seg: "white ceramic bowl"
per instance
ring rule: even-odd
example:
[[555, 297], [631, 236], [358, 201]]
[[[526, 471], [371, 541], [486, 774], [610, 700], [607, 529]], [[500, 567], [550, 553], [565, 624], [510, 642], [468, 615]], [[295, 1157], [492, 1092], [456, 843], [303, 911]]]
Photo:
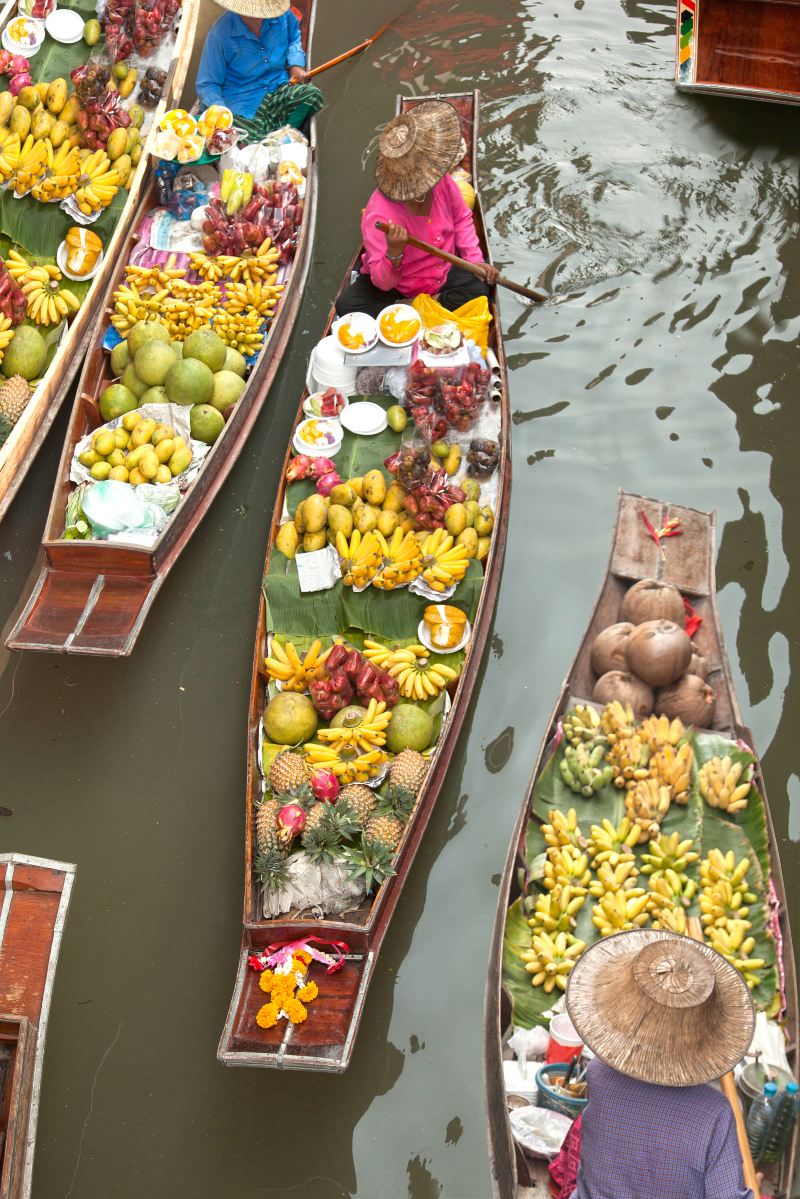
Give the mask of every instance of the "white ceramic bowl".
[[104, 258], [104, 252], [101, 250], [94, 267], [90, 272], [84, 275], [76, 275], [69, 270], [66, 264], [68, 251], [66, 241], [62, 241], [58, 247], [56, 259], [59, 268], [65, 276], [71, 280], [79, 282], [87, 281], [93, 278], [99, 270]]
[[[311, 401], [316, 398], [322, 396], [327, 388], [316, 390], [303, 401], [303, 409], [307, 417], [314, 418], [318, 415], [311, 406]], [[340, 392], [340, 394], [344, 400], [344, 408], [347, 408], [349, 401], [347, 396]], [[337, 417], [326, 417], [318, 419], [337, 420]]]
[[[378, 336], [383, 343], [394, 348], [402, 348], [412, 345], [418, 338], [422, 330], [422, 321], [415, 309], [411, 306], [403, 303], [395, 303], [384, 308], [378, 316], [377, 321]], [[402, 341], [395, 341], [385, 336], [381, 327], [382, 319], [389, 314], [393, 315], [399, 320], [416, 321], [416, 330], [412, 336]]]
[[[301, 422], [296, 429], [293, 440], [293, 444], [298, 453], [304, 454], [310, 457], [333, 457], [341, 447], [343, 436], [342, 428], [338, 420], [312, 417]], [[329, 435], [329, 440], [323, 443], [316, 444], [308, 442], [304, 439], [304, 433], [312, 423], [317, 425], [323, 431]]]
[[[19, 54], [26, 58], [31, 58], [37, 54], [45, 39], [45, 26], [44, 22], [25, 17], [18, 16], [12, 19], [3, 29], [0, 39], [4, 48], [13, 54]], [[11, 36], [10, 29], [16, 25], [18, 21], [24, 21], [28, 30], [34, 39], [32, 44], [21, 44]]]
[[388, 423], [385, 410], [380, 406], [369, 401], [362, 401], [350, 405], [341, 414], [340, 419], [342, 426], [354, 434], [364, 436], [370, 436], [378, 434], [386, 428]]
[[74, 44], [82, 39], [85, 22], [78, 12], [65, 8], [60, 9], [56, 8], [45, 20], [45, 27], [48, 34], [56, 41], [63, 44]]
[[[332, 324], [333, 333], [339, 345], [346, 354], [363, 354], [372, 349], [378, 340], [378, 331], [376, 321], [366, 313], [350, 313], [338, 319]], [[361, 333], [364, 339], [364, 344], [356, 348], [349, 348], [342, 343], [339, 337], [339, 331], [348, 327], [352, 334]]]
[[313, 358], [320, 366], [333, 367], [344, 365], [344, 350], [334, 336], [328, 335], [317, 343], [313, 352]]
[[465, 647], [468, 643], [471, 637], [472, 630], [469, 621], [466, 622], [464, 635], [460, 641], [453, 647], [446, 649], [435, 646], [431, 640], [427, 627], [424, 620], [419, 623], [418, 630], [418, 638], [423, 645], [433, 653], [440, 654], [447, 654], [457, 652]]

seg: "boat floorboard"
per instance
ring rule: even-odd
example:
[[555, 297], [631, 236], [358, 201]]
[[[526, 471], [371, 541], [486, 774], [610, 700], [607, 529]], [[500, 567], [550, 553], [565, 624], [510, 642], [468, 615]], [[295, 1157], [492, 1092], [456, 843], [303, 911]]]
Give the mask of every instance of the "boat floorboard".
[[698, 27], [696, 80], [699, 85], [708, 83], [765, 90], [772, 92], [800, 93], [800, 4], [778, 0], [703, 0]]

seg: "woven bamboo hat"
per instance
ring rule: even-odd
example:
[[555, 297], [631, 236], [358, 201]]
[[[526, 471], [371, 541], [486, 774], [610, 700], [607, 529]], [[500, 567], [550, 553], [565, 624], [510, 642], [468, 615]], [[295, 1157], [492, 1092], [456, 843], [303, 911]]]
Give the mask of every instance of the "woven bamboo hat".
[[390, 199], [400, 201], [419, 199], [435, 186], [457, 161], [462, 136], [460, 119], [454, 106], [445, 101], [432, 100], [424, 102], [394, 118], [384, 129], [380, 138], [376, 168], [376, 181], [381, 192]]
[[291, 0], [214, 0], [218, 5], [241, 16], [264, 19], [279, 17], [289, 11]]
[[746, 984], [738, 970], [708, 945], [668, 931], [638, 929], [605, 937], [583, 953], [571, 973], [565, 1001], [572, 1023], [589, 1048], [603, 1061], [624, 1074], [643, 1081], [668, 1086], [696, 1085], [721, 1077], [740, 1061], [751, 1043], [755, 1025], [755, 1009]]

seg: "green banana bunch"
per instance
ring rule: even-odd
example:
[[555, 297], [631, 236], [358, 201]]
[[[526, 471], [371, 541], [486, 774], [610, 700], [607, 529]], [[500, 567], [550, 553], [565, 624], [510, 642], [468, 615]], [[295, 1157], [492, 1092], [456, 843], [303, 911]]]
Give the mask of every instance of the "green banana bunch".
[[585, 943], [577, 939], [568, 932], [560, 932], [554, 937], [545, 931], [533, 935], [531, 949], [521, 953], [521, 959], [526, 963], [525, 970], [532, 975], [531, 981], [533, 986], [542, 986], [544, 991], [549, 994], [557, 987], [561, 990], [566, 990], [568, 977], [578, 957], [585, 947]]
[[661, 833], [649, 843], [648, 852], [642, 854], [642, 872], [655, 878], [665, 875], [669, 871], [673, 871], [682, 880], [689, 881], [684, 870], [699, 859], [699, 854], [692, 849], [694, 842], [690, 839], [682, 840], [677, 832], [668, 837]]
[[610, 766], [603, 765], [605, 756], [605, 745], [601, 743], [591, 746], [581, 743], [576, 746], [567, 745], [559, 765], [562, 779], [570, 789], [588, 799], [604, 786], [611, 782], [613, 774]]

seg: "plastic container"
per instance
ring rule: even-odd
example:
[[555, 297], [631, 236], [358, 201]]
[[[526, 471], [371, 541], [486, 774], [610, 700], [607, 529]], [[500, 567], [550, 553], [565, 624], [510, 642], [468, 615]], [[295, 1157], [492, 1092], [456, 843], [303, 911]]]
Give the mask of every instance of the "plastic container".
[[798, 1084], [792, 1080], [776, 1098], [772, 1123], [767, 1133], [760, 1160], [764, 1164], [773, 1164], [778, 1162], [783, 1154], [790, 1137], [800, 1109], [800, 1100]]
[[549, 1039], [545, 1059], [545, 1063], [558, 1062], [570, 1063], [581, 1054], [583, 1047], [582, 1039], [575, 1029], [567, 1013], [561, 1013], [551, 1019], [549, 1026]]
[[588, 1102], [588, 1098], [571, 1097], [553, 1089], [549, 1081], [564, 1077], [570, 1068], [569, 1063], [559, 1062], [543, 1065], [537, 1072], [536, 1079], [538, 1094], [538, 1106], [562, 1113], [574, 1119], [583, 1111]]
[[753, 1101], [746, 1122], [746, 1129], [748, 1141], [754, 1162], [758, 1164], [769, 1133], [775, 1112], [775, 1099], [777, 1092], [777, 1085], [773, 1082], [766, 1082], [761, 1095]]
[[737, 1075], [737, 1087], [742, 1100], [743, 1108], [746, 1116], [755, 1099], [763, 1093], [764, 1084], [768, 1081], [774, 1081], [777, 1085], [779, 1091], [784, 1090], [793, 1079], [790, 1073], [781, 1069], [772, 1069], [768, 1079], [763, 1066], [760, 1062], [749, 1062]]

